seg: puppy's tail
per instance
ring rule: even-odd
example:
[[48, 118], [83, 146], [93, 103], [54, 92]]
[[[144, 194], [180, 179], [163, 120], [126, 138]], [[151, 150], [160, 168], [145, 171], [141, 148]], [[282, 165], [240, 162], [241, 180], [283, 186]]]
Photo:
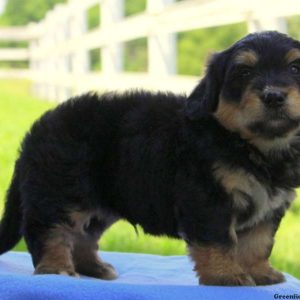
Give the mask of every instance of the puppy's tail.
[[19, 176], [18, 169], [16, 163], [14, 174], [12, 179], [11, 184], [7, 192], [6, 199], [5, 209], [0, 225], [0, 254], [6, 252], [14, 247], [18, 243], [22, 236], [21, 231], [21, 227], [22, 217], [20, 201], [19, 180]]

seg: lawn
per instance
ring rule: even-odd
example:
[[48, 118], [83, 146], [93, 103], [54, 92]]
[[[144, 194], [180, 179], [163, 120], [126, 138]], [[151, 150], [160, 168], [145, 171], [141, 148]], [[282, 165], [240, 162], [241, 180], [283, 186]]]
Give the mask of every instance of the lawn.
[[[2, 210], [5, 196], [5, 192], [9, 184], [12, 173], [14, 161], [17, 156], [19, 144], [24, 134], [29, 128], [33, 121], [46, 110], [54, 106], [54, 104], [41, 101], [31, 96], [30, 95], [30, 83], [22, 80], [0, 80], [0, 183], [0, 200], [0, 211]], [[111, 227], [105, 234], [101, 240], [101, 249], [110, 251], [139, 252], [168, 255], [181, 254], [185, 254], [185, 246], [183, 242], [163, 237], [159, 238], [155, 237], [151, 237], [143, 233], [142, 229], [138, 228], [138, 235], [132, 226], [122, 221]], [[274, 266], [283, 271], [300, 278], [300, 242], [298, 238], [300, 235], [300, 202], [297, 198], [293, 206], [284, 219], [276, 236], [276, 241], [271, 260]], [[14, 249], [20, 251], [25, 251], [26, 247], [23, 241]]]

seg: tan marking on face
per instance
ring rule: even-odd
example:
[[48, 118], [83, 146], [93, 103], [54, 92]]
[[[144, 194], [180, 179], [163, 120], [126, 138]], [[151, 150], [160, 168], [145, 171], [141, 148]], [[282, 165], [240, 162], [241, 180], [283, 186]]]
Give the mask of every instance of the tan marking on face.
[[289, 64], [293, 62], [298, 59], [300, 59], [300, 50], [295, 48], [292, 49], [286, 54], [285, 59], [288, 64]]
[[[214, 116], [224, 127], [230, 131], [239, 133], [241, 137], [257, 148], [262, 152], [266, 154], [276, 151], [282, 151], [282, 149], [287, 149], [294, 138], [296, 132], [298, 132], [299, 128], [294, 128], [282, 135], [282, 136], [275, 139], [269, 139], [262, 137], [259, 134], [251, 132], [248, 128], [251, 123], [257, 122], [264, 122], [267, 112], [261, 100], [258, 92], [252, 89], [250, 85], [249, 85], [243, 94], [240, 102], [231, 102], [221, 96], [219, 100], [218, 106]], [[284, 108], [289, 116], [293, 119], [300, 119], [300, 89], [295, 86], [293, 87], [286, 87], [266, 86], [264, 91], [281, 91], [287, 94], [287, 99]], [[246, 64], [256, 64], [258, 58], [256, 54], [250, 51], [250, 55], [247, 51], [238, 53], [235, 59], [241, 63]], [[292, 49], [286, 56], [286, 60], [291, 61], [300, 58], [300, 50], [296, 49]], [[273, 121], [271, 126], [281, 126], [282, 123]]]
[[[228, 130], [239, 133], [243, 139], [245, 139], [256, 147], [261, 151], [266, 154], [270, 151], [284, 149], [288, 147], [295, 134], [300, 128], [296, 128], [288, 132], [284, 136], [269, 140], [258, 136], [247, 128], [247, 125], [255, 121], [264, 120], [264, 107], [262, 102], [256, 93], [256, 92], [248, 88], [245, 92], [240, 102], [241, 103], [233, 103], [221, 97], [216, 111], [213, 116]], [[300, 118], [300, 93], [299, 89], [295, 87], [287, 88], [280, 88], [269, 86], [265, 89], [276, 89], [285, 92], [287, 95], [286, 110], [291, 118]]]
[[299, 89], [295, 87], [292, 87], [288, 89], [287, 96], [288, 114], [292, 117], [290, 118], [299, 118], [300, 116], [300, 93]]
[[228, 102], [221, 98], [218, 105], [217, 110], [214, 114], [215, 118], [226, 128], [232, 131], [237, 131], [239, 127], [237, 117], [239, 113], [239, 108], [237, 104]]
[[255, 285], [251, 278], [246, 275], [243, 270], [239, 265], [236, 259], [236, 251], [234, 247], [229, 248], [218, 246], [204, 246], [194, 245], [189, 247], [189, 253], [191, 257], [195, 263], [195, 270], [200, 277], [201, 283], [209, 285]]
[[259, 59], [257, 54], [252, 50], [248, 50], [244, 51], [240, 51], [234, 58], [234, 61], [235, 63], [249, 66], [253, 66], [257, 64], [258, 60]]
[[252, 135], [246, 127], [247, 125], [255, 120], [259, 120], [263, 118], [264, 114], [264, 108], [262, 102], [256, 92], [251, 89], [252, 88], [247, 88], [243, 96], [239, 106], [239, 119], [240, 129], [241, 133], [248, 137], [248, 136], [251, 137]]
[[[299, 128], [294, 128], [281, 137], [271, 140], [265, 139], [258, 136], [258, 137], [253, 134], [249, 134], [247, 135], [249, 142], [258, 148], [263, 153], [267, 154], [271, 151], [275, 150], [280, 151], [283, 149], [289, 150], [290, 144], [293, 140], [295, 138], [295, 134], [299, 131]], [[281, 91], [287, 94], [286, 104], [286, 111], [289, 116], [293, 119], [300, 118], [300, 92], [297, 87], [293, 87], [285, 88], [279, 87], [267, 86], [265, 91], [270, 90], [276, 90]]]
[[263, 117], [263, 106], [260, 99], [255, 92], [248, 88], [245, 92], [240, 102], [236, 103], [231, 102], [221, 97], [216, 111], [213, 116], [227, 129], [234, 132], [239, 132], [243, 138], [248, 139], [255, 137], [247, 128], [247, 124]]

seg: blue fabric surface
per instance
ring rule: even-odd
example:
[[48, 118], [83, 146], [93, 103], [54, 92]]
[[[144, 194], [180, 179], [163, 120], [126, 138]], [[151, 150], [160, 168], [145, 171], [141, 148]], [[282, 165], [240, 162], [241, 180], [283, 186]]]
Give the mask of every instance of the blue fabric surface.
[[193, 266], [186, 256], [162, 256], [142, 254], [115, 253], [101, 252], [101, 257], [106, 261], [114, 265], [119, 274], [119, 279], [112, 281], [105, 281], [86, 277], [76, 278], [59, 275], [31, 275], [33, 271], [30, 255], [26, 253], [10, 252], [0, 256], [0, 300], [25, 300], [29, 299], [36, 300], [46, 300], [50, 299], [61, 300], [103, 299], [108, 300], [139, 300], [143, 299], [156, 300], [203, 299], [207, 300], [214, 299], [260, 300], [274, 299], [275, 295], [300, 295], [300, 281], [289, 275], [285, 275], [287, 282], [275, 285], [262, 287], [222, 287], [198, 286], [195, 274], [192, 270]]

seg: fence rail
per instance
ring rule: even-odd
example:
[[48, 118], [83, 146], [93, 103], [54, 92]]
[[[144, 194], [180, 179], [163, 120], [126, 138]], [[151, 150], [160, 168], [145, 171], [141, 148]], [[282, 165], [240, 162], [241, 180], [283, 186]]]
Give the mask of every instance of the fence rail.
[[15, 61], [24, 60], [28, 60], [29, 58], [29, 53], [28, 49], [7, 48], [6, 48], [4, 49], [0, 49], [0, 60], [4, 61], [6, 60], [10, 61], [11, 60]]
[[[233, 0], [188, 0], [177, 2], [173, 0], [148, 0], [146, 11], [134, 16], [124, 17], [124, 0], [70, 0], [65, 4], [57, 5], [41, 22], [24, 27], [6, 28], [0, 28], [0, 40], [21, 41], [29, 41], [28, 48], [0, 48], [0, 61], [7, 61], [29, 60], [29, 70], [0, 70], [0, 77], [29, 78], [34, 82], [34, 92], [39, 96], [47, 99], [62, 101], [72, 94], [83, 92], [87, 90], [104, 90], [133, 88], [166, 89], [181, 92], [191, 91], [198, 78], [176, 75], [176, 33], [201, 28], [225, 25], [243, 22], [247, 23], [249, 32], [270, 29], [286, 32], [287, 28], [286, 17], [300, 14], [300, 6], [297, 0], [253, 0], [249, 1]], [[125, 42], [145, 36], [148, 40], [148, 73], [127, 73], [123, 71], [123, 46]], [[87, 10], [98, 4], [101, 23], [99, 27], [89, 31], [87, 21]], [[101, 72], [92, 72], [90, 67], [89, 50], [101, 48], [101, 55], [102, 67]]]

